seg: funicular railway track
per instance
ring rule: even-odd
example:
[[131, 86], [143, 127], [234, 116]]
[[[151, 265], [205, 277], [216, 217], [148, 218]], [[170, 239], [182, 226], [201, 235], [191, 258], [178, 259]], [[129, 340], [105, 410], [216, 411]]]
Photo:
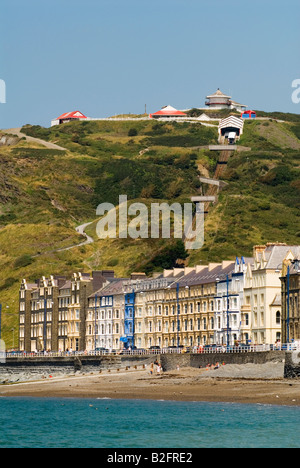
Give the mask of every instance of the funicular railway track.
[[[228, 162], [233, 153], [235, 149], [228, 149], [224, 150], [220, 145], [220, 155], [218, 159], [215, 171], [213, 178], [213, 181], [220, 181], [226, 170]], [[218, 199], [218, 195], [220, 188], [220, 184], [208, 183], [208, 187], [205, 191], [205, 197], [214, 197], [215, 199], [214, 204], [216, 204]], [[193, 219], [192, 223], [186, 235], [185, 233], [182, 241], [186, 242], [191, 237], [191, 233], [195, 232], [196, 224], [196, 214]], [[206, 217], [211, 207], [212, 201], [204, 201], [204, 218]], [[214, 148], [215, 151], [218, 148]]]

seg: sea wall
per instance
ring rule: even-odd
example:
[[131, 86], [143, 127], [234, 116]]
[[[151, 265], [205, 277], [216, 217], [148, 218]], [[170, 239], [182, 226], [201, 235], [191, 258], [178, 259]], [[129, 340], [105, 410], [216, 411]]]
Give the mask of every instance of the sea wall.
[[5, 362], [0, 362], [0, 383], [4, 381], [14, 381], [51, 375], [64, 375], [73, 374], [77, 372], [87, 373], [94, 372], [99, 372], [103, 370], [133, 368], [131, 367], [141, 368], [153, 362], [153, 356], [145, 355], [141, 356], [79, 356], [57, 357], [8, 357]]
[[177, 365], [184, 367], [204, 368], [208, 365], [214, 365], [218, 362], [221, 364], [233, 364], [242, 365], [250, 363], [253, 364], [264, 364], [270, 362], [285, 362], [285, 351], [270, 351], [268, 352], [235, 353], [224, 353], [216, 354], [212, 353], [188, 354], [179, 355], [173, 354], [169, 354], [161, 355], [161, 360], [164, 370], [168, 371], [176, 368]]
[[[231, 354], [232, 353], [212, 354], [170, 354], [129, 356], [125, 355], [111, 356], [79, 356], [57, 357], [11, 357], [7, 358], [5, 363], [0, 363], [0, 382], [8, 379], [9, 381], [26, 379], [41, 376], [67, 374], [97, 372], [110, 369], [143, 368], [149, 365], [156, 360], [160, 361], [165, 372], [173, 370], [178, 367], [187, 367], [202, 368], [210, 364], [220, 363], [241, 365], [249, 363], [254, 364], [265, 364], [269, 362], [285, 363], [285, 352], [277, 351], [270, 351], [270, 352]], [[287, 376], [300, 377], [300, 365], [298, 362], [298, 372], [294, 362], [288, 356]]]

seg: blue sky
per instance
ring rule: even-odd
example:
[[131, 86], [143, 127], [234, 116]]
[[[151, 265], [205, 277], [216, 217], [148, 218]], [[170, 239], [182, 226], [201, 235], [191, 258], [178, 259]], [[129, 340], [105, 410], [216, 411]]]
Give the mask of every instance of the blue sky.
[[0, 40], [0, 78], [6, 82], [6, 104], [0, 104], [0, 128], [16, 127], [27, 123], [50, 126], [50, 121], [64, 112], [79, 110], [89, 117], [102, 117], [123, 113], [143, 113], [147, 103], [147, 112], [153, 112], [169, 104], [179, 109], [204, 106], [205, 97], [219, 88], [236, 100], [254, 109], [300, 113], [300, 105], [292, 103], [292, 81], [300, 77], [299, 49], [300, 39], [300, 0], [253, 0], [249, 2], [236, 0], [2, 0]]

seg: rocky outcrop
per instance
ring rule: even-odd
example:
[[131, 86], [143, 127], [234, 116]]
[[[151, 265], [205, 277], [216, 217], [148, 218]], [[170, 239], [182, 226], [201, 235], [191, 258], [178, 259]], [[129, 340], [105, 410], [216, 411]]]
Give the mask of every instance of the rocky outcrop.
[[0, 133], [0, 147], [3, 146], [12, 146], [17, 144], [20, 140], [20, 138], [16, 135], [6, 135], [8, 134], [1, 135]]

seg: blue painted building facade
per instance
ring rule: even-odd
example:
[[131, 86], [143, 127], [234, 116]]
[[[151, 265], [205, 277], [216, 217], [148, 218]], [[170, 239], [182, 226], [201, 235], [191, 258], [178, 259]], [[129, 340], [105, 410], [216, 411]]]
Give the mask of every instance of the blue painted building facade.
[[134, 347], [134, 339], [135, 307], [135, 292], [133, 291], [130, 293], [126, 293], [125, 296], [124, 322], [124, 336], [119, 340], [123, 342], [126, 349]]

